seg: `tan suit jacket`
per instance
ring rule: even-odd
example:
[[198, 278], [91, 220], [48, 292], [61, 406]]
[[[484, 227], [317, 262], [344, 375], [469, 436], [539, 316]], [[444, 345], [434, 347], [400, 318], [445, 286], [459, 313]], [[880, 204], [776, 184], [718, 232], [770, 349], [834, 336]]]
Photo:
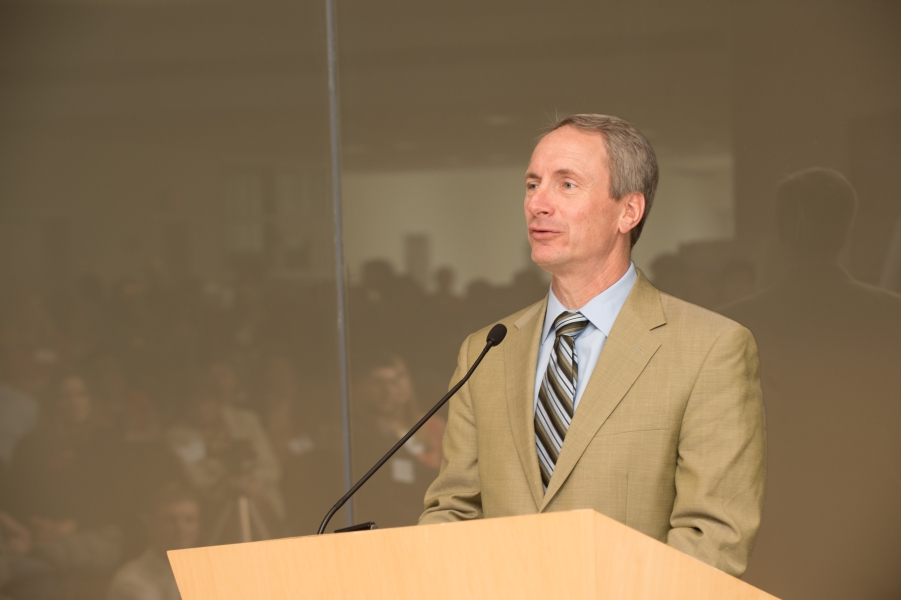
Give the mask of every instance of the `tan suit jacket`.
[[[441, 472], [428, 491], [420, 524], [592, 508], [737, 577], [744, 571], [759, 523], [764, 493], [766, 453], [765, 425], [756, 346], [750, 331], [724, 317], [659, 292], [641, 273], [617, 318], [577, 408], [546, 494], [542, 489], [534, 436], [534, 383], [540, 337], [546, 309], [546, 299], [501, 321], [509, 329], [505, 342], [489, 353], [470, 381], [451, 399]], [[483, 348], [488, 328], [469, 336], [461, 348], [454, 382], [460, 379]]]

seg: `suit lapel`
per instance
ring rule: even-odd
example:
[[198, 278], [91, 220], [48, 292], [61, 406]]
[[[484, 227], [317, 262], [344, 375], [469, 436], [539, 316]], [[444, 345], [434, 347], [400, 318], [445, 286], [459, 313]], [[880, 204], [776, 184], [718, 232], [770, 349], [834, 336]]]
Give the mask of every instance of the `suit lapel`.
[[543, 510], [561, 487], [598, 431], [638, 378], [660, 345], [650, 330], [665, 323], [659, 293], [639, 272], [638, 278], [612, 329], [577, 408], [547, 490], [542, 499], [539, 510]]
[[505, 361], [506, 397], [508, 411], [515, 445], [529, 484], [536, 506], [540, 505], [544, 495], [536, 451], [534, 424], [534, 380], [541, 334], [547, 303], [546, 299], [536, 304], [514, 323], [516, 330], [508, 339], [504, 348]]

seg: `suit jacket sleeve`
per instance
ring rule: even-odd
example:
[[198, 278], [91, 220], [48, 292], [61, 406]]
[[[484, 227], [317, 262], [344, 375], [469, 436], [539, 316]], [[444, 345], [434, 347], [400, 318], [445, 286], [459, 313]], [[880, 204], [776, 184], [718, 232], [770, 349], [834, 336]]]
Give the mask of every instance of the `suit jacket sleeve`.
[[[470, 387], [468, 381], [450, 401], [449, 416], [443, 439], [443, 457], [439, 475], [427, 491], [424, 504], [425, 510], [419, 520], [419, 524], [432, 524], [482, 518], [480, 478], [478, 468], [477, 435]], [[469, 352], [472, 335], [463, 344], [459, 353], [457, 366], [451, 385], [463, 378], [470, 366]]]
[[759, 524], [764, 494], [766, 470], [766, 432], [756, 344], [749, 330], [736, 325], [721, 334], [711, 347], [698, 374], [684, 412], [679, 442], [675, 480], [676, 495], [667, 544], [735, 576], [744, 572]]

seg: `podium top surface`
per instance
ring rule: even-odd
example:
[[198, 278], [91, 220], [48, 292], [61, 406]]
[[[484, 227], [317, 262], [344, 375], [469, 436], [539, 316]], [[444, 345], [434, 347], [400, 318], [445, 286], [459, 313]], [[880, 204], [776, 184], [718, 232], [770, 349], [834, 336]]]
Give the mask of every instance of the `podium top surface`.
[[772, 600], [772, 596], [592, 510], [573, 511], [442, 524], [283, 539], [169, 552], [169, 556], [183, 600], [219, 600], [319, 598], [377, 599], [420, 598], [444, 599], [479, 598], [646, 600], [699, 600], [703, 599]]

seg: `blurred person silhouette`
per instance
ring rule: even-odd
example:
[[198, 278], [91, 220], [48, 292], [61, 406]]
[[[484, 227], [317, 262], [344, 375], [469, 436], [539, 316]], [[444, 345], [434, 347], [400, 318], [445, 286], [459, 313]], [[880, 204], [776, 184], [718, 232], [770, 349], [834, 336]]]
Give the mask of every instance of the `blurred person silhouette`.
[[38, 402], [28, 395], [12, 386], [7, 384], [3, 375], [2, 365], [0, 365], [0, 464], [3, 469], [11, 460], [18, 442], [37, 426], [39, 407]]
[[398, 292], [398, 276], [393, 266], [389, 261], [381, 259], [372, 259], [363, 264], [361, 271], [361, 281], [360, 286], [367, 300], [371, 303], [377, 303], [389, 300]]
[[[354, 450], [355, 468], [361, 474], [365, 472], [407, 432], [425, 413], [417, 403], [412, 381], [405, 362], [399, 355], [384, 351], [374, 351], [365, 357], [354, 395]], [[364, 521], [373, 520], [381, 527], [391, 527], [415, 524], [423, 508], [423, 499], [426, 490], [438, 473], [442, 454], [441, 443], [445, 424], [444, 419], [436, 414], [405, 445], [359, 492], [358, 513]]]
[[476, 329], [496, 320], [505, 313], [505, 301], [504, 294], [494, 285], [485, 279], [480, 278], [472, 281], [467, 285], [465, 297], [467, 309], [463, 325], [465, 331]]
[[110, 341], [118, 356], [120, 356], [130, 370], [135, 370], [143, 366], [147, 361], [148, 345], [156, 333], [153, 315], [145, 290], [137, 281], [131, 278], [124, 278], [114, 284], [107, 315], [110, 327]]
[[[265, 426], [279, 460], [283, 472], [282, 487], [286, 502], [287, 519], [292, 533], [308, 531], [314, 524], [306, 522], [307, 514], [318, 513], [320, 489], [318, 485], [312, 485], [319, 448], [314, 439], [316, 422], [310, 410], [309, 399], [302, 396], [295, 365], [286, 356], [276, 355], [266, 359], [263, 375], [262, 400], [261, 410]], [[313, 518], [318, 518], [318, 514], [313, 514]]]
[[901, 293], [901, 216], [896, 221], [894, 225], [880, 279], [880, 286], [897, 293]]
[[60, 326], [60, 330], [67, 341], [75, 364], [90, 358], [97, 350], [103, 342], [103, 320], [104, 316], [99, 306], [93, 303], [93, 300], [83, 297], [77, 289], [72, 292], [63, 294], [58, 300], [57, 316], [56, 320]]
[[444, 306], [448, 312], [454, 312], [460, 308], [461, 300], [453, 291], [456, 280], [456, 271], [451, 267], [446, 265], [435, 270], [434, 278], [436, 287], [430, 298], [436, 306]]
[[53, 572], [47, 563], [32, 556], [33, 540], [30, 530], [7, 513], [0, 511], [0, 600], [58, 600], [60, 592]]
[[844, 176], [831, 169], [814, 168], [797, 173], [780, 183], [776, 196], [777, 233], [789, 268], [784, 280], [752, 297], [725, 309], [725, 313], [753, 330], [759, 345], [769, 436], [769, 478], [763, 523], [746, 580], [781, 597], [801, 600], [901, 598], [901, 368], [901, 297], [855, 280], [838, 262], [851, 230], [857, 204], [856, 193]]
[[282, 466], [286, 467], [290, 462], [311, 452], [315, 446], [313, 439], [302, 429], [306, 424], [300, 413], [301, 405], [300, 391], [295, 368], [290, 359], [283, 356], [272, 356], [266, 362], [263, 377], [263, 402], [262, 409], [265, 426]]
[[281, 469], [273, 446], [258, 415], [250, 410], [224, 404], [217, 388], [212, 385], [207, 376], [197, 382], [189, 395], [186, 418], [170, 428], [167, 435], [169, 445], [179, 459], [187, 479], [201, 494], [205, 510], [211, 517], [208, 523], [211, 527], [210, 542], [224, 543], [238, 540], [230, 536], [237, 530], [237, 525], [244, 523], [245, 510], [250, 510], [253, 531], [240, 530], [241, 540], [249, 533], [256, 539], [268, 539], [280, 533], [285, 513], [284, 503], [279, 485]]
[[180, 483], [172, 482], [156, 492], [152, 497], [143, 517], [146, 537], [150, 545], [141, 555], [122, 566], [113, 577], [106, 596], [107, 600], [180, 600], [180, 594], [166, 552], [170, 550], [188, 549], [197, 546], [200, 533], [201, 512], [200, 501], [194, 491]]
[[102, 578], [120, 561], [123, 545], [122, 525], [126, 502], [126, 454], [117, 435], [98, 420], [94, 401], [82, 376], [72, 374], [61, 377], [51, 389], [55, 396], [37, 428], [22, 440], [14, 455], [10, 470], [8, 492], [10, 511], [17, 519], [29, 525], [34, 539], [34, 555], [50, 563], [58, 573], [64, 575], [68, 589], [91, 590], [102, 584]]
[[93, 363], [92, 376], [97, 401], [98, 417], [106, 424], [116, 429], [126, 441], [147, 441], [155, 439], [160, 435], [160, 419], [157, 408], [148, 390], [132, 384], [121, 360], [114, 356], [106, 355], [97, 358]]
[[650, 270], [653, 285], [662, 291], [671, 295], [682, 298], [686, 297], [687, 279], [687, 268], [683, 259], [676, 254], [668, 253], [664, 253], [659, 255], [652, 261]]
[[426, 305], [420, 309], [428, 314], [437, 316], [440, 318], [426, 319], [426, 323], [430, 328], [431, 334], [436, 338], [432, 341], [440, 344], [444, 343], [448, 333], [452, 333], [460, 325], [462, 314], [466, 307], [465, 301], [453, 291], [456, 280], [456, 272], [451, 266], [442, 266], [435, 271], [434, 278], [436, 287], [434, 292], [428, 296]]
[[250, 402], [248, 392], [240, 379], [235, 365], [230, 360], [222, 359], [211, 363], [208, 368], [210, 380], [221, 403], [230, 406], [246, 407]]
[[72, 344], [58, 329], [44, 297], [33, 290], [18, 290], [12, 294], [10, 305], [0, 312], [0, 350], [4, 356], [10, 375], [14, 378], [16, 387], [32, 397], [40, 397], [50, 383], [63, 372], [73, 366]]
[[515, 273], [511, 284], [506, 292], [504, 312], [514, 311], [521, 305], [523, 301], [539, 301], [547, 294], [548, 282], [544, 279], [541, 269], [533, 265]]
[[682, 299], [702, 307], [712, 310], [721, 305], [720, 287], [716, 271], [706, 266], [689, 261], [685, 265], [683, 294]]
[[[180, 466], [162, 439], [162, 420], [154, 397], [150, 392], [148, 382], [140, 382], [141, 373], [129, 375], [118, 357], [110, 355], [100, 355], [90, 367], [90, 381], [96, 408], [97, 420], [103, 426], [114, 432], [117, 438], [123, 441], [124, 459], [130, 468], [126, 503], [130, 506], [140, 505], [147, 496], [181, 472]], [[126, 541], [126, 554], [138, 550], [143, 543], [142, 525], [138, 514], [129, 510], [123, 522]]]
[[751, 296], [755, 292], [756, 282], [756, 267], [750, 262], [740, 258], [730, 258], [719, 273], [719, 305], [729, 305]]

